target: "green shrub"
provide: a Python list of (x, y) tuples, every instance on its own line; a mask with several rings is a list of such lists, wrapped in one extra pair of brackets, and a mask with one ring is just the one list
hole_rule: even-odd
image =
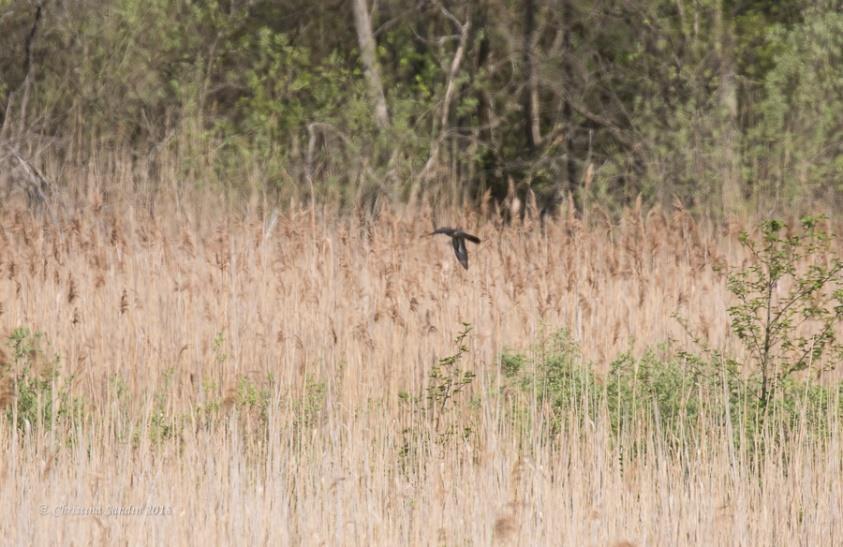
[[(837, 339), (837, 329), (843, 320), (843, 262), (832, 252), (830, 235), (820, 227), (821, 218), (805, 217), (798, 228), (791, 229), (781, 221), (771, 219), (761, 224), (760, 237), (751, 237), (746, 231), (740, 235), (740, 243), (750, 251), (750, 264), (731, 270), (728, 275), (728, 288), (738, 301), (728, 309), (732, 330), (751, 356), (751, 374), (758, 379), (758, 399), (765, 406), (775, 397), (778, 387), (795, 373), (811, 368), (815, 370), (831, 369), (843, 355), (843, 345)], [(823, 360), (828, 355), (833, 357), (829, 360)]]
[[(756, 395), (754, 379), (741, 376), (739, 364), (718, 354), (701, 357), (690, 353), (673, 351), (668, 347), (648, 351), (638, 358), (629, 353), (621, 354), (611, 363), (609, 373), (604, 377), (594, 372), (592, 365), (582, 358), (576, 346), (565, 333), (561, 332), (542, 342), (533, 357), (508, 352), (501, 357), (502, 373), (508, 380), (504, 388), (507, 393), (517, 389), (519, 403), (506, 406), (510, 418), (526, 432), (541, 420), (551, 437), (560, 433), (566, 424), (594, 422), (608, 416), (612, 434), (619, 437), (630, 432), (635, 439), (640, 424), (655, 428), (664, 442), (677, 448), (696, 441), (710, 427), (729, 428), (734, 434), (734, 441), (738, 447), (742, 437), (752, 439), (749, 449), (763, 445), (758, 436), (770, 422), (777, 427), (766, 437), (774, 439), (790, 435), (802, 427), (810, 433), (821, 435), (827, 433), (830, 416), (843, 417), (843, 382), (827, 386), (808, 380), (788, 379), (780, 383), (778, 395), (767, 409)], [(533, 405), (541, 415), (525, 421)]]
[(475, 373), (460, 368), (460, 362), (467, 351), (465, 340), (471, 330), (471, 325), (463, 322), (463, 329), (454, 340), (458, 348), (454, 354), (440, 359), (432, 369), (429, 377), (430, 381), (427, 391), (427, 399), (430, 405), (430, 409), (437, 425), (441, 422), (443, 416), (448, 412), (449, 408), (456, 405), (456, 397), (464, 388), (471, 384), (475, 377)]
[(24, 326), (15, 329), (6, 340), (13, 356), (0, 373), (0, 377), (11, 379), (14, 394), (5, 411), (7, 418), (20, 430), (33, 430), (39, 427), (52, 428), (58, 420), (65, 419), (76, 420), (82, 417), (82, 405), (80, 400), (72, 397), (70, 393), (71, 378), (61, 378), (58, 371), (59, 355), (49, 355), (45, 335), (40, 332), (33, 332)]
[(462, 329), (455, 339), (456, 351), (452, 354), (439, 359), (429, 373), (428, 385), (424, 391), (416, 395), (403, 391), (398, 393), (399, 402), (406, 417), (405, 427), (401, 428), (399, 452), (401, 469), (408, 473), (412, 467), (411, 463), (433, 443), (443, 446), (456, 439), (465, 440), (470, 439), (475, 430), (474, 423), (475, 406), (476, 400), (467, 399), (462, 392), (475, 381), (475, 372), (462, 368), (461, 363), (468, 350), (466, 340), (472, 329), (471, 324), (463, 323)]

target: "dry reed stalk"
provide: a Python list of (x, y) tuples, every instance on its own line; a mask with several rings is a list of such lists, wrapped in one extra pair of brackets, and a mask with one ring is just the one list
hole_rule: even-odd
[[(628, 435), (612, 441), (607, 417), (583, 426), (584, 408), (574, 406), (561, 439), (549, 441), (543, 408), (527, 406), (533, 428), (524, 435), (505, 419), (498, 362), (504, 348), (525, 350), (546, 333), (565, 328), (598, 372), (624, 351), (639, 353), (668, 339), (687, 340), (671, 316), (678, 311), (705, 331), (712, 346), (737, 349), (723, 320), (728, 302), (723, 276), (712, 268), (716, 261), (737, 264), (746, 257), (735, 241), (680, 209), (645, 211), (639, 203), (616, 222), (596, 211), (586, 222), (569, 210), (558, 221), (535, 222), (533, 201), (525, 203), (527, 222), (505, 225), (456, 211), (436, 211), (475, 230), (484, 242), (473, 251), (471, 269), (462, 271), (449, 248), (418, 237), (430, 228), (432, 212), (382, 209), (377, 220), (310, 209), (278, 214), (269, 229), (258, 207), (236, 215), (212, 200), (191, 195), (157, 202), (154, 216), (127, 197), (112, 204), (99, 189), (93, 204), (62, 221), (64, 230), (53, 230), (20, 212), (1, 213), (0, 333), (23, 325), (43, 332), (60, 358), (59, 373), (74, 377), (73, 392), (90, 411), (78, 430), (58, 419), (56, 431), (22, 431), (0, 418), (1, 534), (13, 543), (51, 544), (57, 537), (80, 544), (103, 541), (189, 543), (360, 544), (501, 543), (610, 545), (624, 537), (653, 545), (826, 544), (839, 538), (840, 424), (830, 420), (827, 443), (800, 447), (798, 439), (789, 440), (762, 465), (731, 459), (724, 433), (713, 423), (703, 431), (699, 453), (676, 454), (654, 440), (652, 422), (638, 423)], [(400, 397), (424, 395), (436, 360), (450, 354), (463, 320), (474, 325), (463, 367), (477, 374), (452, 422), (472, 424), (472, 440), (439, 444), (423, 413)], [(132, 503), (139, 499), (173, 507), (173, 517), (157, 519), (39, 517), (38, 505)], [(9, 409), (14, 392), (0, 387), (0, 407)], [(644, 447), (632, 463), (618, 464), (638, 443)], [(716, 506), (728, 498), (728, 514)], [(92, 175), (91, 188), (105, 185)]]

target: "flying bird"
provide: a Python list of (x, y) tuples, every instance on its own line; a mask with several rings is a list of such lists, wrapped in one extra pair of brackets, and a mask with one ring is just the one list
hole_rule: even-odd
[(452, 243), (457, 259), (464, 268), (468, 270), (468, 254), (465, 242), (467, 240), (479, 245), (481, 241), (479, 238), (471, 234), (465, 232), (458, 228), (442, 227), (427, 235), (430, 236), (441, 234), (451, 237)]

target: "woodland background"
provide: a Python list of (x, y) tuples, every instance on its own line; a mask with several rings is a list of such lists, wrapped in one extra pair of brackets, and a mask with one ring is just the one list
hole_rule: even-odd
[[(423, 195), (438, 203), (471, 204), (534, 193), (539, 210), (552, 213), (569, 195), (579, 210), (593, 203), (615, 210), (641, 197), (646, 205), (680, 203), (716, 213), (791, 208), (794, 203), (840, 203), (843, 162), (843, 12), (839, 1), (667, 0), (374, 1), (246, 0), (214, 1), (122, 0), (0, 0), (0, 140), (60, 187), (70, 184), (62, 174), (95, 158), (119, 154), (156, 186), (163, 163), (176, 164), (178, 185), (207, 188), (230, 195), (257, 190), (282, 199), (325, 200), (345, 206), (411, 201)], [(20, 167), (6, 150), (0, 158)]]

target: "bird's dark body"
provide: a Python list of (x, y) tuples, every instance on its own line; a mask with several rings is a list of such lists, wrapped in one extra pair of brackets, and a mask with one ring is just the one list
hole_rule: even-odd
[(449, 236), (452, 240), (452, 244), (457, 258), (461, 265), (468, 270), (468, 254), (465, 242), (467, 240), (478, 245), (481, 241), (479, 238), (471, 234), (465, 232), (458, 228), (440, 227), (430, 234), (430, 236), (440, 234)]

